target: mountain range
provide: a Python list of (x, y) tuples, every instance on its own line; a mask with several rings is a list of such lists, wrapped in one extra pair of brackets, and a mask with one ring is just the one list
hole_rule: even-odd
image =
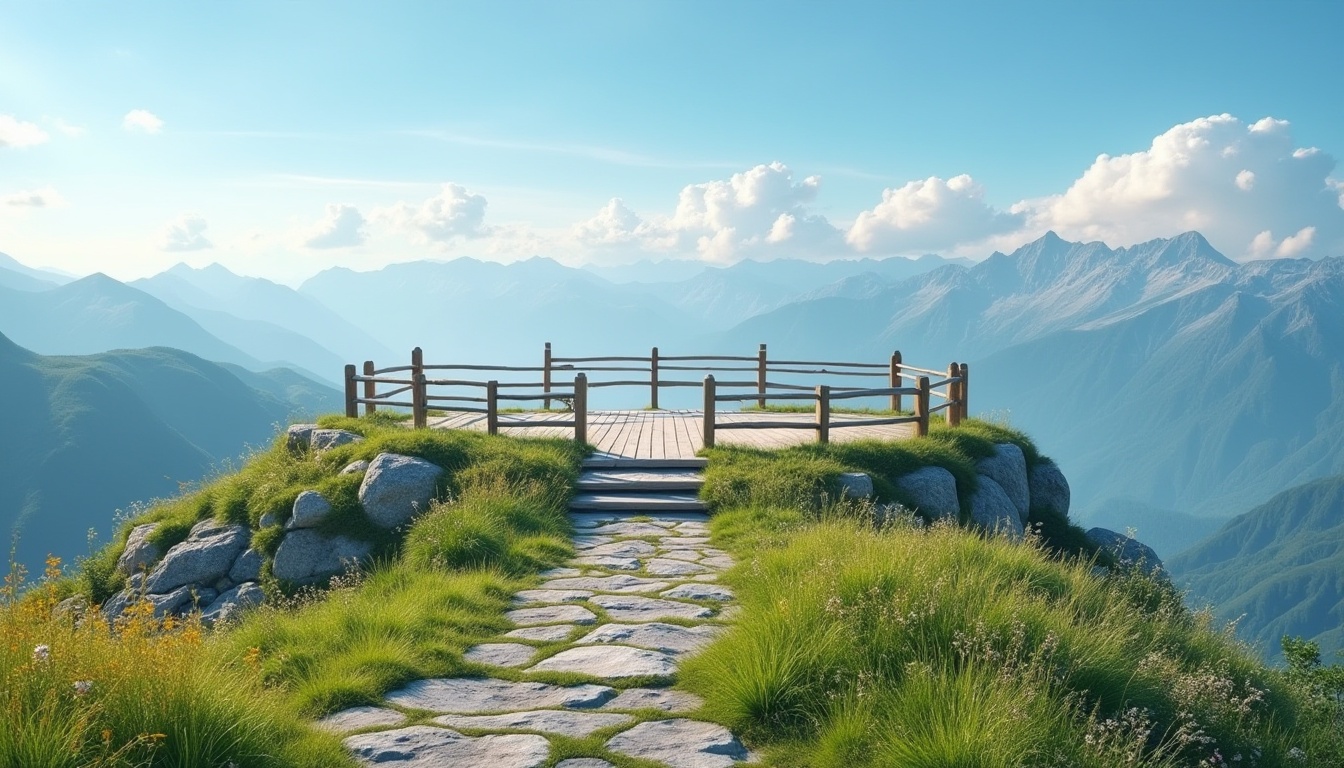
[(340, 409), (340, 394), (285, 370), (257, 373), (213, 363), (179, 350), (161, 347), (77, 356), (43, 356), (24, 349), (0, 334), (0, 381), (4, 381), (5, 403), (0, 418), (0, 528), (17, 537), (17, 559), (31, 570), (49, 553), (67, 559), (86, 553), (84, 531), (104, 538), (111, 532), (115, 510), (178, 492), (180, 483), (196, 482), (222, 463), (237, 458), (249, 446), (262, 446), (291, 419)]
[[(972, 365), (971, 412), (1007, 420), (1031, 434), (1062, 466), (1074, 489), (1074, 517), (1121, 531), (1130, 528), (1166, 558), (1194, 545), (1228, 521), (1294, 486), (1344, 472), (1344, 259), (1232, 262), (1195, 231), (1122, 248), (1065, 241), (1054, 234), (975, 263), (937, 257), (842, 260), (821, 264), (784, 260), (717, 267), (673, 262), (575, 269), (541, 257), (504, 265), (471, 259), (396, 264), (368, 272), (329, 268), (294, 288), (234, 274), (217, 264), (201, 269), (181, 265), (128, 285), (98, 274), (78, 280), (0, 259), (0, 333), (41, 354), (86, 354), (118, 348), (169, 346), (233, 366), (229, 374), (274, 397), (307, 396), (340, 379), (340, 364), (372, 359), (381, 365), (404, 363), (414, 345), (424, 348), (427, 362), (537, 364), (543, 342), (554, 342), (557, 355), (637, 354), (656, 344), (666, 354), (748, 354), (767, 341), (773, 357), (883, 361), (896, 349), (912, 364), (940, 368), (953, 359)], [(280, 365), (297, 371), (283, 387), (269, 370)]]
[(1286, 490), (1252, 510), (1229, 521), (1212, 536), (1166, 563), (1177, 582), (1190, 590), (1190, 601), (1197, 605), (1212, 604), (1220, 621), (1235, 621), (1239, 635), (1260, 647), (1271, 658), (1281, 657), (1279, 641), (1285, 634), (1317, 641), (1328, 664), (1344, 647), (1344, 475), (1335, 475)]

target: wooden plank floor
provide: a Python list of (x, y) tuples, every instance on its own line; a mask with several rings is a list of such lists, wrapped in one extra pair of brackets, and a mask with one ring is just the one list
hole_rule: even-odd
[[(703, 414), (699, 411), (679, 410), (593, 411), (588, 414), (588, 439), (598, 450), (598, 456), (650, 459), (692, 458), (703, 446)], [(717, 416), (717, 444), (774, 449), (816, 441), (816, 430), (809, 428), (723, 429), (724, 424), (758, 421), (793, 422), (810, 427), (813, 422), (812, 414), (720, 412)], [(546, 421), (572, 421), (571, 413), (518, 413), (500, 415), (501, 433), (512, 436), (573, 438), (573, 427), (547, 427)], [(837, 443), (863, 439), (894, 440), (914, 436), (912, 424), (843, 428), (836, 423), (872, 417), (835, 414), (832, 418), (830, 440)], [(473, 413), (450, 412), (445, 416), (429, 418), (431, 428), (485, 431), (485, 415)]]

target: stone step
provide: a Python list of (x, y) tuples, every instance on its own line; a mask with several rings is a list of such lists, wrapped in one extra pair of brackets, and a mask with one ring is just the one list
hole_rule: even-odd
[(583, 469), (629, 469), (644, 470), (667, 469), (704, 469), (707, 465), (707, 459), (695, 457), (687, 458), (639, 459), (596, 453), (583, 461), (581, 465)]
[(581, 475), (577, 486), (580, 491), (608, 492), (645, 491), (698, 491), (703, 484), (703, 477), (696, 469), (595, 469), (584, 471)]
[(635, 494), (629, 493), (585, 492), (574, 495), (569, 506), (570, 510), (583, 510), (631, 512), (698, 511), (705, 511), (708, 507), (693, 493), (665, 491)]

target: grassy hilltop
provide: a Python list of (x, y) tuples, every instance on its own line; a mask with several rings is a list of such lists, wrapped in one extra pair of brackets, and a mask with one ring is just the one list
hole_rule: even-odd
[[(1206, 615), (1190, 613), (1166, 581), (1138, 573), (1094, 573), (1098, 558), (1070, 522), (1033, 511), (1033, 531), (1023, 543), (952, 524), (929, 525), (884, 503), (902, 501), (892, 479), (931, 463), (952, 470), (964, 495), (974, 487), (974, 460), (1009, 439), (1034, 463), (1038, 452), (1021, 434), (973, 420), (959, 430), (935, 429), (930, 437), (900, 442), (801, 447), (777, 452), (712, 449), (703, 495), (714, 511), (714, 544), (734, 553), (740, 564), (727, 576), (742, 605), (729, 631), (683, 667), (683, 684), (708, 702), (699, 716), (729, 725), (776, 766), (1336, 766), (1344, 764), (1344, 682), (1314, 661), (1310, 646), (1295, 646), (1290, 670), (1269, 669)], [(67, 573), (54, 564), (44, 579), (24, 590), (13, 572), (0, 602), (0, 766), (352, 766), (336, 737), (309, 726), (314, 717), (378, 698), (411, 679), (484, 672), (463, 658), (464, 649), (505, 628), (509, 597), (573, 555), (565, 506), (584, 451), (571, 443), (404, 429), (386, 420), (327, 418), (323, 424), (363, 433), (365, 440), (316, 455), (289, 452), (282, 437), (240, 468), (128, 521), (108, 549)], [(326, 530), (369, 539), (378, 546), (375, 566), (334, 580), (327, 589), (291, 592), (271, 578), (268, 604), (223, 629), (206, 630), (194, 619), (157, 621), (141, 610), (114, 624), (52, 607), (78, 592), (100, 601), (122, 585), (112, 568), (132, 525), (156, 519), (165, 546), (206, 516), (255, 526), (263, 514), (286, 509), (307, 488), (320, 488), (335, 508)], [(444, 467), (443, 500), (395, 535), (379, 534), (363, 519), (342, 466), (382, 450), (422, 456)], [(878, 492), (876, 502), (836, 499), (836, 478), (845, 471), (870, 472)], [(624, 768), (646, 766), (576, 741), (560, 744), (551, 759), (599, 755)], [(267, 548), (269, 528), (253, 541)]]

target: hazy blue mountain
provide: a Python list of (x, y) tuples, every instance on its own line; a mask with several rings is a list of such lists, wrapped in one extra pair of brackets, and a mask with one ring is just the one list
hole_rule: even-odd
[(611, 265), (590, 264), (582, 266), (583, 270), (616, 284), (629, 283), (653, 283), (678, 282), (691, 279), (708, 268), (707, 264), (698, 260), (684, 259), (666, 259), (662, 260), (641, 260), (625, 264)]
[(1098, 526), (1121, 532), (1132, 530), (1135, 538), (1153, 547), (1160, 558), (1169, 558), (1199, 543), (1223, 525), (1227, 518), (1200, 517), (1173, 509), (1159, 507), (1126, 497), (1112, 497), (1076, 510), (1072, 516), (1085, 528)]
[(915, 259), (897, 257), (882, 259), (837, 260), (823, 263), (788, 259), (763, 262), (745, 260), (726, 267), (712, 267), (685, 281), (646, 285), (650, 292), (667, 299), (673, 305), (698, 317), (717, 329), (728, 328), (750, 318), (789, 304), (820, 296), (837, 295), (856, 297), (855, 285), (861, 283), (870, 287), (870, 293), (908, 278), (951, 264), (969, 265), (963, 260), (951, 261), (932, 254)]
[[(424, 348), (427, 362), (522, 362), (540, 365), (543, 342), (553, 341), (557, 355), (627, 355), (657, 345), (668, 347), (703, 330), (703, 322), (654, 296), (611, 283), (586, 271), (569, 268), (548, 259), (536, 258), (507, 265), (461, 258), (447, 262), (414, 262), (391, 265), (373, 272), (356, 272), (342, 268), (326, 270), (305, 282), (299, 291), (331, 307), (340, 307), (350, 320), (400, 352), (390, 362), (403, 363), (414, 345)], [(374, 359), (381, 366), (390, 361)]]
[[(265, 333), (277, 337), (266, 342), (277, 354), (252, 353), (264, 360), (288, 360), (303, 366), (327, 379), (339, 378), (342, 365), (369, 359), (388, 359), (393, 353), (364, 329), (350, 322), (339, 310), (339, 306), (330, 307), (291, 288), (265, 279), (239, 276), (218, 264), (199, 269), (180, 264), (164, 272), (131, 284), (196, 319), (213, 333), (240, 346), (237, 335)], [(211, 312), (221, 313), (250, 322), (236, 323)], [(294, 335), (282, 338), (277, 328)]]
[(164, 346), (188, 351), (207, 359), (235, 363), (256, 370), (265, 367), (255, 358), (211, 335), (192, 319), (147, 294), (104, 275), (98, 273), (47, 291), (33, 292), (0, 289), (0, 330), (18, 344), (43, 354), (92, 354), (109, 350)]
[[(0, 265), (0, 288), (7, 288), (15, 290), (32, 292), (48, 290), (57, 287), (57, 283), (25, 273), (4, 268)], [(5, 256), (0, 253), (0, 257)]]
[(28, 267), (5, 253), (0, 253), (0, 284), (25, 290), (39, 290), (43, 288), (24, 288), (19, 285), (11, 285), (9, 281), (18, 279), (3, 273), (14, 273), (35, 282), (36, 285), (49, 284), (48, 287), (71, 282), (74, 278), (62, 272)]
[(1123, 498), (1199, 516), (1227, 518), (1264, 501), (1282, 489), (1344, 470), (1344, 259), (1319, 261), (1286, 261), (1245, 267), (1229, 282), (1203, 287), (1145, 308), (1003, 350), (974, 366), (973, 393), (978, 408), (1005, 409), (1058, 457), (1075, 490), (1082, 518), (1112, 499)]
[(91, 529), (104, 538), (112, 531), (115, 511), (137, 502), (177, 493), (179, 483), (198, 481), (216, 466), (270, 440), (278, 428), (301, 415), (333, 410), (341, 396), (311, 381), (301, 385), (291, 372), (279, 371), (262, 374), (244, 372), (249, 384), (230, 370), (187, 353), (167, 348), (128, 350), (85, 356), (41, 356), (22, 348), (0, 334), (0, 380), (5, 382), (6, 405), (0, 416), (0, 525), (7, 534), (18, 531), (18, 556), (31, 570), (49, 553), (68, 559), (88, 552), (85, 532)]
[(878, 359), (899, 348), (908, 360), (975, 360), (1001, 349), (1126, 310), (1135, 310), (1191, 289), (1227, 280), (1238, 268), (1210, 246), (1202, 236), (1194, 232), (1114, 250), (1101, 243), (1067, 243), (1051, 232), (1009, 254), (996, 253), (972, 267), (952, 264), (894, 283), (889, 289), (875, 291), (870, 279), (856, 295), (820, 290), (816, 298), (800, 301), (745, 321), (722, 336), (724, 346), (739, 347), (755, 338), (779, 338), (785, 328), (795, 353), (813, 356), (827, 353)]
[(1268, 657), (1280, 658), (1279, 639), (1285, 634), (1317, 640), (1328, 663), (1344, 646), (1344, 476), (1333, 476), (1289, 489), (1228, 522), (1205, 542), (1165, 563), (1178, 583), (1188, 588), (1192, 605), (1211, 604), (1217, 616), (1224, 621), (1238, 620), (1237, 633), (1260, 646)]

